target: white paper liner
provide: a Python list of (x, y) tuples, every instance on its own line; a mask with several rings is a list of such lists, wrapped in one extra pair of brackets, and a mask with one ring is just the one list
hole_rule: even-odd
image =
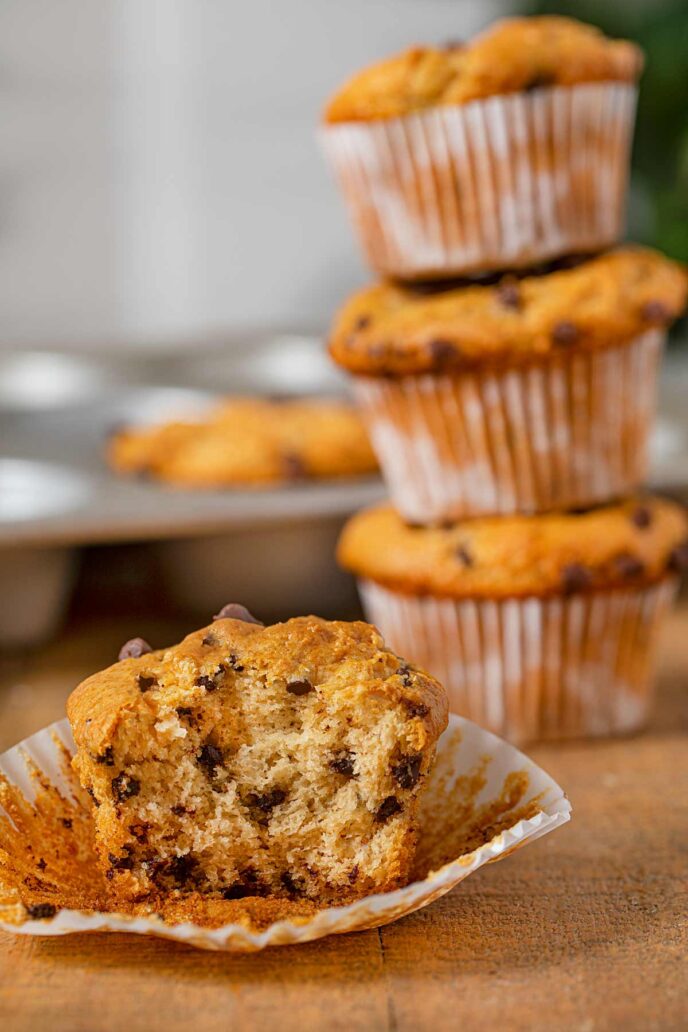
[(631, 492), (645, 479), (648, 463), (648, 446), (655, 409), (658, 362), (665, 337), (663, 331), (651, 330), (628, 343), (595, 351), (553, 356), (522, 368), (384, 378), (354, 377), (354, 389), (395, 508), (411, 522), (430, 522), (476, 516), (533, 512), (590, 506)]
[(558, 255), (602, 248), (623, 236), (628, 173), (637, 89), (629, 83), (605, 82), (550, 87), (478, 100), (460, 106), (444, 106), (398, 118), (337, 124), (323, 129), (324, 148), (343, 193), (369, 264), (383, 273), (404, 278), (454, 274), (532, 264)]
[[(443, 895), (484, 864), (498, 859), (568, 821), (571, 808), (560, 787), (530, 760), (507, 743), (465, 719), (451, 715), (449, 727), (440, 740), (436, 767), (426, 791), (423, 809), (426, 814), (443, 807), (462, 776), (484, 769), (485, 782), (474, 802), (477, 807), (501, 797), (506, 777), (513, 772), (526, 772), (528, 787), (520, 806), (536, 800), (535, 815), (517, 821), (485, 844), (430, 873), (426, 879), (393, 892), (371, 896), (346, 906), (329, 908), (301, 922), (280, 921), (259, 932), (235, 923), (211, 930), (192, 924), (165, 925), (160, 919), (135, 917), (108, 912), (86, 912), (64, 909), (48, 920), (26, 920), (20, 924), (0, 919), (0, 929), (15, 934), (49, 936), (88, 931), (108, 931), (151, 935), (181, 941), (205, 949), (251, 952), (270, 946), (305, 942), (331, 934), (378, 927), (423, 907)], [(69, 791), (61, 769), (57, 738), (71, 751), (74, 747), (68, 722), (64, 719), (39, 732), (0, 756), (0, 771), (32, 801), (35, 793), (24, 762), (28, 758), (64, 793)]]
[(441, 680), (448, 692), (451, 710), (458, 711), (514, 742), (624, 734), (643, 727), (651, 707), (658, 628), (674, 597), (678, 580), (671, 576), (651, 586), (576, 594), (566, 597), (456, 600), (405, 595), (369, 581), (360, 581), (359, 587), (368, 619), (377, 626), (391, 647)]

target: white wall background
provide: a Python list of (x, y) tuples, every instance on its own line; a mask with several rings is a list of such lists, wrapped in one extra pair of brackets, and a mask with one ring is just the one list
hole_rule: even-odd
[(3, 0), (0, 10), (0, 346), (55, 343), (99, 344), (202, 334), (229, 326), (321, 328), (344, 293), (365, 278), (339, 199), (317, 145), (315, 130), (322, 103), (343, 78), (365, 63), (417, 41), (432, 42), (469, 35), (509, 6), (496, 0), (90, 0)]

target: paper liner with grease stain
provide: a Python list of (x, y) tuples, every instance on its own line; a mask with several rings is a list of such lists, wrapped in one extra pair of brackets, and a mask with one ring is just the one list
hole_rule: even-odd
[(0, 757), (0, 928), (12, 933), (45, 936), (87, 931), (109, 931), (151, 935), (177, 940), (205, 949), (251, 952), (270, 946), (305, 942), (328, 935), (381, 926), (423, 907), (443, 895), (483, 864), (499, 859), (569, 820), (571, 807), (558, 784), (513, 746), (454, 714), (438, 745), (437, 763), (427, 785), (421, 809), (421, 833), (412, 883), (397, 891), (367, 897), (348, 905), (318, 910), (312, 903), (257, 899), (227, 901), (191, 894), (174, 893), (152, 903), (114, 910), (105, 881), (96, 865), (90, 801), (78, 784), (69, 764), (74, 745), (66, 719), (38, 732)]

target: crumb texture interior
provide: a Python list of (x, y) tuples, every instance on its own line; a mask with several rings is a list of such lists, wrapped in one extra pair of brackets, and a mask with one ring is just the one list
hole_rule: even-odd
[(94, 799), (98, 849), (108, 882), (115, 893), (132, 900), (160, 891), (180, 890), (213, 894), (228, 900), (260, 896), (334, 902), (393, 888), (408, 881), (416, 844), (418, 799), (434, 758), (435, 743), (446, 722), (446, 699), (440, 685), (386, 650), (377, 632), (366, 624), (329, 623), (315, 618), (301, 618), (268, 628), (233, 620), (219, 620), (171, 649), (125, 660), (83, 683), (70, 699), (69, 712), (79, 750), (75, 764), (81, 780)]

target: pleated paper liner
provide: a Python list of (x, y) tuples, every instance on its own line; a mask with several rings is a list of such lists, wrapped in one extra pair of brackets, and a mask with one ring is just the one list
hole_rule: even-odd
[(393, 892), (371, 896), (349, 905), (314, 911), (313, 905), (293, 903), (293, 916), (268, 924), (258, 919), (250, 901), (205, 901), (199, 896), (187, 906), (174, 899), (152, 914), (142, 904), (129, 913), (117, 909), (108, 901), (107, 884), (96, 869), (90, 803), (76, 783), (68, 763), (74, 744), (66, 719), (44, 729), (0, 757), (0, 928), (12, 933), (42, 936), (88, 931), (126, 932), (172, 939), (207, 949), (252, 952), (271, 946), (304, 942), (333, 934), (378, 927), (432, 903), (485, 863), (497, 860), (569, 820), (570, 806), (558, 784), (515, 748), (467, 720), (453, 715), (438, 747), (438, 759), (422, 804), (420, 840), (413, 883)]
[(655, 662), (659, 627), (674, 598), (678, 579), (670, 577), (647, 587), (581, 593), (565, 597), (456, 600), (405, 595), (367, 580), (359, 585), (368, 619), (378, 627), (391, 647), (441, 680), (449, 693), (450, 707), (516, 743), (623, 734), (640, 729), (647, 721), (653, 696)]
[(399, 377), (354, 377), (354, 388), (395, 507), (409, 521), (425, 523), (488, 515), (528, 514), (557, 509), (582, 508), (630, 493), (645, 479), (648, 463), (648, 446), (655, 410), (657, 369), (665, 334), (653, 329), (625, 344), (592, 351), (550, 356), (521, 367)]
[(400, 118), (337, 124), (323, 129), (323, 145), (342, 191), (367, 260), (380, 273), (401, 278), (428, 278), (528, 265), (565, 254), (601, 249), (623, 236), (629, 164), (637, 89), (629, 83), (602, 82), (552, 87), (473, 101), (461, 106), (442, 106)]

